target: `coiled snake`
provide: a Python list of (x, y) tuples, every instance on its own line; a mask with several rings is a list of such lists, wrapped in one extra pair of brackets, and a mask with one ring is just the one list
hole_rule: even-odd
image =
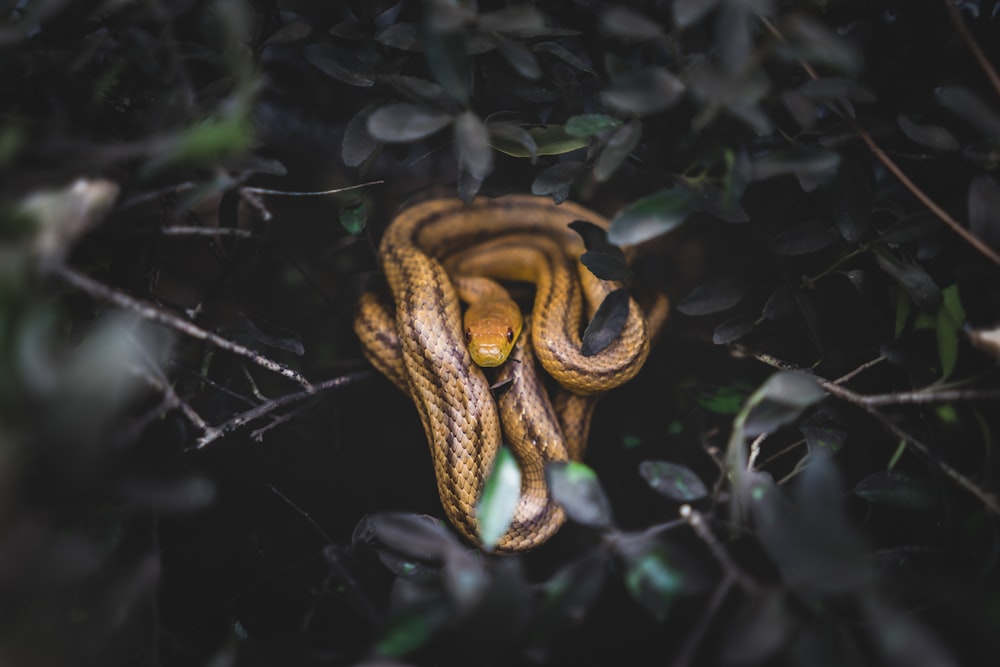
[[(439, 494), (448, 519), (469, 541), (477, 542), (476, 506), (503, 439), (507, 440), (522, 470), (522, 491), (510, 526), (495, 548), (502, 552), (524, 551), (544, 543), (565, 521), (564, 511), (553, 501), (545, 483), (544, 466), (549, 462), (581, 459), (594, 406), (598, 395), (633, 378), (645, 361), (650, 347), (650, 332), (666, 317), (667, 299), (660, 295), (649, 309), (650, 328), (640, 306), (630, 298), (628, 319), (621, 333), (611, 344), (593, 356), (582, 355), (580, 331), (584, 308), (592, 315), (606, 295), (621, 285), (600, 280), (578, 261), (585, 249), (580, 236), (567, 225), (582, 219), (606, 228), (606, 219), (570, 201), (556, 206), (550, 199), (524, 195), (510, 195), (494, 199), (480, 198), (468, 206), (456, 199), (432, 199), (405, 209), (390, 224), (381, 240), (379, 256), (395, 306), (386, 305), (374, 291), (362, 294), (354, 326), (369, 362), (414, 400), (429, 442)], [(466, 339), (479, 325), (470, 323), (463, 329), (460, 299), (477, 302), (493, 283), (468, 276), (532, 282), (535, 286), (534, 307), (518, 337), (515, 323), (495, 325), (498, 314), (490, 307), (484, 318), (486, 357), (507, 343), (516, 343), (494, 381), (511, 385), (495, 400), (483, 370), (472, 361)], [(550, 400), (533, 359), (561, 386)]]

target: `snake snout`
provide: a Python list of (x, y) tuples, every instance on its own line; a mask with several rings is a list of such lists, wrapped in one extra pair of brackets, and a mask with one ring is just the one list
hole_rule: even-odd
[(511, 347), (505, 336), (490, 334), (480, 334), (473, 337), (469, 344), (469, 351), (475, 363), (483, 368), (492, 368), (502, 365), (508, 357)]

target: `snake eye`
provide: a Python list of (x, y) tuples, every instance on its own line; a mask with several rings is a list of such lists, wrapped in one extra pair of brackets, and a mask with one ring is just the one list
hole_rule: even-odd
[(514, 334), (513, 329), (509, 327), (507, 330), (507, 334), (506, 335), (508, 343), (512, 343), (514, 338)]
[(466, 342), (468, 343), (472, 341), (472, 334), (471, 329), (468, 329), (465, 334)]

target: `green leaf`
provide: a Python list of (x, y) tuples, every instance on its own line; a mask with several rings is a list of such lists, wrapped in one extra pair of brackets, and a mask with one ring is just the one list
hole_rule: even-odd
[(492, 470), (485, 484), (483, 493), (477, 505), (477, 520), (479, 537), (485, 550), (490, 551), (494, 548), (508, 528), (513, 517), (521, 493), (521, 472), (516, 459), (507, 446), (503, 446), (499, 451)]
[(241, 115), (235, 115), (217, 119), (208, 120), (187, 130), (178, 138), (165, 162), (179, 162), (197, 164), (205, 164), (248, 149), (254, 138), (253, 128), (247, 118)]
[(870, 502), (883, 504), (906, 509), (924, 510), (933, 508), (937, 505), (937, 501), (929, 486), (925, 480), (910, 473), (900, 470), (887, 470), (870, 474), (859, 482), (852, 491), (853, 494)]
[(454, 124), (454, 137), (459, 158), (462, 165), (473, 177), (481, 181), (493, 170), (493, 154), (489, 142), (489, 134), (486, 126), (473, 112), (465, 111), (457, 117)]
[(908, 264), (892, 256), (887, 252), (879, 252), (876, 248), (876, 258), (879, 266), (905, 289), (916, 304), (922, 309), (930, 313), (936, 312), (941, 304), (942, 298), (941, 291), (930, 276), (918, 264)]
[(682, 223), (696, 209), (696, 199), (689, 190), (682, 188), (669, 188), (632, 202), (616, 215), (609, 226), (608, 237), (610, 242), (620, 246), (637, 244), (667, 233)]
[(556, 204), (561, 203), (567, 199), (571, 189), (576, 180), (582, 173), (585, 167), (584, 163), (579, 161), (568, 161), (553, 165), (541, 171), (532, 182), (531, 189), (532, 193), (538, 195), (551, 195)]
[(657, 546), (653, 546), (636, 554), (627, 556), (625, 579), (626, 586), (633, 599), (641, 605), (658, 621), (663, 621), (675, 601), (685, 588), (685, 574), (673, 566), (665, 552)]
[(609, 179), (625, 160), (638, 144), (642, 133), (642, 123), (637, 119), (619, 128), (609, 137), (600, 154), (594, 168), (594, 177), (597, 182), (603, 182)]
[(562, 155), (588, 146), (589, 142), (587, 138), (569, 136), (562, 125), (548, 125), (531, 128), (527, 130), (535, 145), (535, 150), (531, 151), (520, 142), (511, 141), (504, 137), (494, 136), (494, 148), (510, 156), (524, 158), (533, 158), (540, 156)]
[(347, 232), (353, 235), (360, 234), (364, 229), (367, 218), (367, 210), (364, 201), (359, 199), (343, 206), (340, 210), (339, 219), (341, 224)]
[(746, 436), (751, 437), (776, 430), (780, 427), (793, 421), (809, 406), (823, 399), (826, 394), (813, 377), (801, 371), (779, 371), (768, 378), (750, 397), (744, 407), (743, 429)]
[(582, 337), (581, 353), (586, 357), (598, 354), (619, 337), (628, 319), (631, 298), (627, 288), (622, 287), (613, 291), (605, 297), (587, 326)]
[(748, 383), (741, 381), (718, 388), (715, 392), (708, 396), (702, 396), (697, 399), (698, 405), (711, 412), (724, 415), (734, 415), (739, 413), (752, 388)]
[(584, 114), (572, 116), (566, 120), (565, 129), (566, 134), (576, 137), (589, 137), (607, 130), (622, 126), (622, 121), (612, 116), (601, 114)]
[(663, 461), (643, 461), (639, 467), (640, 474), (653, 489), (669, 498), (682, 502), (691, 502), (704, 498), (707, 494), (707, 490), (704, 484), (696, 474), (685, 466)]
[(424, 600), (422, 604), (415, 604), (394, 614), (380, 639), (375, 646), (375, 651), (383, 656), (396, 657), (403, 656), (424, 645), (446, 621), (449, 615), (446, 601), (438, 599)]
[(555, 501), (561, 505), (570, 519), (581, 524), (600, 529), (609, 529), (613, 527), (613, 521), (610, 504), (593, 470), (580, 461), (549, 463), (545, 469), (546, 481)]

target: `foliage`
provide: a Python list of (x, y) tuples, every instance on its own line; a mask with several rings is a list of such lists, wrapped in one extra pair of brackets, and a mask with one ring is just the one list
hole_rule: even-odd
[[(996, 442), (1000, 344), (1000, 18), (995, 1), (557, 0), (536, 4), (479, 0), (184, 0), (169, 2), (27, 0), (0, 3), (0, 595), (0, 662), (7, 664), (627, 664), (725, 664), (994, 665), (1000, 658)], [(598, 311), (586, 335), (595, 351), (612, 340), (629, 290), (668, 292), (674, 310), (642, 374), (600, 400), (585, 461), (549, 466), (546, 478), (570, 521), (548, 545), (524, 555), (504, 557), (473, 550), (445, 526), (418, 417), (405, 398), (368, 369), (349, 324), (360, 290), (379, 283), (372, 247), (393, 212), (417, 195), (493, 196), (513, 192), (579, 201), (613, 220), (607, 235), (579, 223), (590, 270), (625, 283)], [(502, 532), (518, 482), (516, 462), (504, 459), (480, 507), (480, 529), (489, 542)]]

